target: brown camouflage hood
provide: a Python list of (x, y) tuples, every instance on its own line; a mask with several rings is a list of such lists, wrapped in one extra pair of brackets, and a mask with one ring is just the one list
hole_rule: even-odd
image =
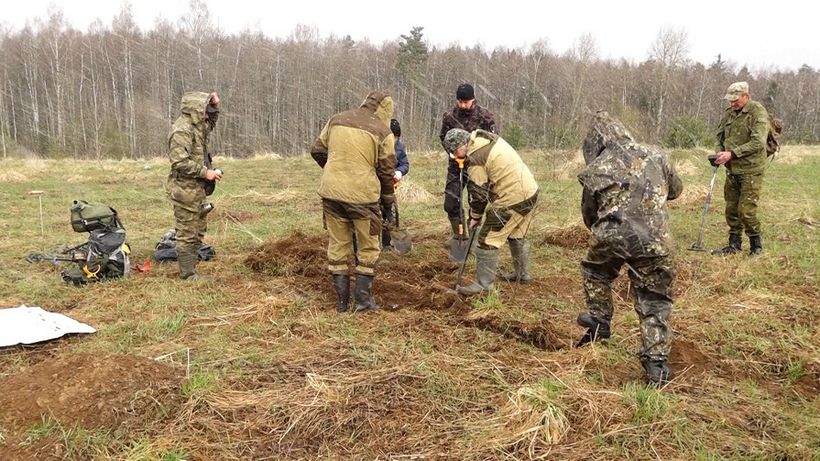
[(181, 100), (180, 109), (181, 113), (191, 116), (194, 124), (197, 124), (205, 120), (205, 113), (210, 95), (209, 93), (192, 91), (184, 93)]
[(587, 165), (593, 161), (607, 148), (611, 149), (618, 145), (628, 144), (635, 140), (624, 125), (618, 120), (612, 117), (605, 111), (598, 111), (594, 117), (582, 145), (583, 156)]
[(384, 93), (379, 91), (373, 91), (367, 95), (360, 107), (367, 109), (375, 114), (386, 126), (390, 127), (390, 121), (393, 115), (394, 105), (392, 98)]

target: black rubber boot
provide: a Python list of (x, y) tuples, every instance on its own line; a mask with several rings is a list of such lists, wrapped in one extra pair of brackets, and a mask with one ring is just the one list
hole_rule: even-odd
[(578, 316), (576, 321), (579, 326), (587, 328), (587, 331), (584, 336), (580, 339), (576, 345), (577, 348), (585, 345), (594, 341), (599, 341), (610, 338), (611, 334), (610, 325), (607, 321), (600, 320), (588, 313), (583, 313)]
[(470, 285), (463, 287), (458, 287), (457, 292), (462, 295), (469, 296), (484, 293), (494, 288), (494, 284), (498, 260), (498, 249), (494, 248), (486, 249), (476, 248), (476, 272), (475, 281)]
[(728, 245), (718, 250), (713, 251), (712, 254), (717, 255), (730, 255), (735, 254), (741, 251), (742, 242), (741, 235), (729, 234)]
[(333, 281), (337, 296), (337, 302), (336, 304), (337, 312), (342, 313), (346, 312), (349, 308), (350, 286), (350, 278), (348, 274), (332, 274)]
[(666, 358), (656, 359), (652, 359), (648, 357), (642, 357), (641, 362), (646, 374), (646, 378), (649, 384), (659, 386), (663, 385), (669, 382), (671, 374)]
[(179, 277), (184, 280), (194, 280), (204, 278), (197, 275), (196, 271), (196, 267), (198, 263), (198, 256), (196, 251), (192, 251), (186, 247), (177, 246), (177, 259), (179, 270)]
[(756, 236), (749, 236), (750, 246), (750, 251), (749, 256), (757, 256), (762, 255), (763, 251), (762, 243), (762, 239), (760, 235)]
[(501, 278), (509, 282), (516, 282), (526, 284), (532, 280), (529, 271), (529, 243), (523, 239), (509, 239), (509, 245), (514, 268), (513, 272), (501, 274)]
[(372, 287), (374, 276), (370, 275), (356, 274), (356, 285), (354, 291), (355, 309), (355, 313), (372, 311), (378, 309), (379, 307), (375, 302), (372, 292)]

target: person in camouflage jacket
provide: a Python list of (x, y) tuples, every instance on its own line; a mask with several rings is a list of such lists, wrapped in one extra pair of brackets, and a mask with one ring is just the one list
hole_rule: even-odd
[(626, 266), (635, 294), (635, 309), (639, 317), (642, 343), (640, 358), (649, 382), (662, 383), (669, 379), (668, 359), (671, 343), (670, 315), (672, 308), (671, 288), (674, 277), (667, 241), (669, 236), (666, 202), (679, 196), (684, 188), (665, 152), (635, 142), (621, 122), (604, 112), (599, 112), (594, 118), (582, 146), (586, 167), (578, 176), (583, 189), (581, 206), (584, 223), (591, 230), (590, 247), (585, 260), (581, 262), (587, 313), (579, 314), (577, 323), (588, 330), (578, 345), (609, 338), (613, 310), (611, 286), (622, 266)]
[[(447, 150), (444, 145), (446, 134), (452, 129), (457, 128), (470, 132), (481, 129), (494, 134), (499, 132), (493, 115), (490, 111), (479, 105), (475, 98), (474, 87), (466, 82), (458, 86), (456, 93), (456, 104), (453, 109), (443, 114), (440, 135), (441, 145)], [(466, 171), (460, 189), (459, 185), (460, 167), (454, 156), (450, 154), (449, 156), (444, 195), (444, 207), (453, 231), (453, 238), (466, 239), (466, 234), (459, 232), (461, 200), (463, 188), (467, 186)]]
[(725, 165), (727, 172), (724, 186), (725, 216), (729, 229), (728, 245), (714, 253), (724, 255), (733, 254), (741, 251), (742, 235), (744, 229), (750, 241), (750, 255), (759, 255), (763, 252), (760, 221), (757, 216), (757, 204), (760, 197), (767, 155), (766, 144), (769, 131), (769, 116), (763, 105), (750, 99), (749, 88), (747, 82), (737, 82), (730, 85), (724, 98), (730, 102), (720, 123), (717, 134), (717, 165)]
[(396, 169), (395, 140), (389, 126), (394, 107), (392, 98), (385, 93), (374, 91), (367, 95), (360, 107), (334, 115), (326, 124), (311, 148), (311, 155), (323, 170), (318, 192), (322, 199), (324, 222), (329, 235), (328, 250), (328, 266), (337, 295), (337, 311), (341, 313), (349, 310), (350, 278), (348, 271), (348, 260), (351, 255), (355, 256), (356, 285), (354, 291), (355, 313), (377, 309), (372, 290), (376, 263), (380, 254), (380, 237), (383, 219), (388, 226), (395, 225), (395, 216), (391, 215), (395, 200), (393, 179)]
[(175, 221), (179, 277), (183, 279), (197, 279), (196, 267), (198, 262), (198, 252), (207, 229), (207, 210), (203, 209), (206, 196), (206, 189), (212, 192), (214, 183), (222, 178), (221, 172), (212, 169), (212, 159), (207, 146), (209, 135), (215, 126), (219, 113), (219, 98), (217, 93), (187, 92), (182, 96), (180, 108), (181, 113), (172, 126), (169, 137), (169, 157), (171, 165), (167, 183), (167, 196), (173, 207)]

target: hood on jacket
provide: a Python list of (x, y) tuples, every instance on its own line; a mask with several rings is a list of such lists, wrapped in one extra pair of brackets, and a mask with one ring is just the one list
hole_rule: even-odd
[(210, 97), (210, 93), (192, 91), (184, 93), (181, 100), (180, 109), (181, 113), (190, 115), (194, 123), (197, 124), (205, 120), (205, 112)]
[(634, 141), (633, 137), (621, 122), (604, 111), (598, 111), (594, 117), (582, 145), (582, 150), (584, 158), (586, 164), (590, 164), (608, 147), (615, 145), (619, 145)]
[(380, 91), (371, 91), (366, 97), (360, 107), (367, 109), (375, 114), (385, 125), (389, 127), (394, 109), (394, 104), (392, 98), (386, 94)]

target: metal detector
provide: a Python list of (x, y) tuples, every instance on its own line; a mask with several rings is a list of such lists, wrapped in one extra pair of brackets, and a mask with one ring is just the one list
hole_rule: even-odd
[(717, 156), (711, 154), (708, 158), (710, 163), (712, 166), (712, 175), (706, 198), (705, 200), (704, 209), (697, 241), (688, 250), (705, 252), (706, 250), (703, 248), (702, 243), (705, 225), (710, 204), (713, 190), (716, 180), (717, 172), (720, 166), (715, 163)]

